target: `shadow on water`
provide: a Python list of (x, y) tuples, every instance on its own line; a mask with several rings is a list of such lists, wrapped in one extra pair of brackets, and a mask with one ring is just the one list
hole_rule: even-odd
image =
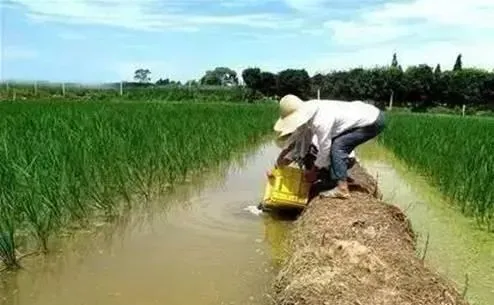
[(405, 210), (412, 223), (413, 228), (418, 235), (418, 255), (422, 255), (426, 251), (426, 262), (435, 269), (455, 282), (461, 292), (467, 287), (467, 297), (472, 305), (487, 305), (494, 304), (494, 235), (481, 230), (476, 227), (475, 222), (465, 217), (446, 200), (438, 191), (431, 187), (423, 177), (412, 171), (403, 163), (398, 160), (392, 153), (376, 143), (372, 142), (362, 146), (358, 151), (358, 156), (361, 162), (368, 172), (378, 179), (379, 187), (384, 196), (383, 200), (387, 202), (398, 206)]
[(245, 156), (201, 176), (173, 189), (166, 194), (134, 206), (139, 207), (116, 219), (112, 223), (95, 222), (96, 230), (67, 232), (51, 246), (53, 250), (49, 255), (33, 257), (23, 261), (24, 269), (17, 273), (2, 274), (0, 285), (0, 305), (40, 305), (93, 304), (111, 305), (184, 304), (245, 304), (260, 305), (269, 303), (270, 284), (284, 253), (283, 245), (292, 221), (264, 214), (258, 215), (254, 210), (263, 194), (265, 183), (265, 172), (273, 163), (279, 151), (271, 142), (256, 147)]

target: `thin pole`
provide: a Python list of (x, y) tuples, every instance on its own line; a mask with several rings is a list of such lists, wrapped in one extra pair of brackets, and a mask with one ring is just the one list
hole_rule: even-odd
[(390, 99), (389, 101), (389, 105), (388, 109), (391, 110), (393, 108), (394, 96), (394, 91), (391, 91)]
[(62, 86), (62, 95), (65, 96), (65, 84), (63, 81)]
[(123, 83), (124, 82), (120, 81), (120, 96), (124, 95), (123, 94)]

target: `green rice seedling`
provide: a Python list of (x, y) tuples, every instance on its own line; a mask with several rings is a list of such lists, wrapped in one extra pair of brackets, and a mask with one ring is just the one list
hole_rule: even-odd
[(15, 219), (12, 215), (12, 206), (9, 205), (11, 201), (9, 197), (6, 193), (2, 193), (4, 194), (0, 194), (0, 260), (3, 264), (7, 270), (14, 270), (19, 268), (20, 266), (17, 259), (16, 252), (16, 243), (15, 238), (16, 228)]
[(117, 165), (114, 173), (117, 179), (116, 185), (119, 196), (124, 200), (125, 204), (125, 210), (128, 210), (127, 211), (131, 209), (132, 199), (130, 180), (128, 179), (127, 170), (120, 161)]
[(494, 139), (492, 135), (494, 131), (494, 120), (486, 118), (401, 114), (389, 114), (389, 126), (380, 138), (380, 142), (391, 149), (396, 155), (418, 170), (434, 185), (457, 205), (464, 214), (474, 216), (481, 225), (492, 226), (494, 214)]
[(90, 198), (94, 201), (94, 206), (98, 212), (100, 210), (107, 219), (112, 219), (118, 212), (117, 201), (115, 200), (118, 193), (112, 184), (112, 173), (108, 169), (103, 167), (99, 171), (95, 171), (94, 179), (94, 183), (92, 185), (92, 191), (90, 194)]
[[(278, 113), (273, 105), (212, 104), (204, 103), (106, 103), (20, 102), (0, 104), (0, 170), (2, 177), (0, 192), (10, 209), (4, 211), (3, 215), (14, 230), (12, 235), (4, 234), (5, 244), (15, 246), (16, 232), (27, 230), (39, 243), (41, 249), (47, 252), (49, 239), (60, 231), (76, 226), (89, 226), (91, 217), (102, 216), (112, 219), (122, 218), (122, 213), (143, 202), (132, 200), (134, 195), (144, 195), (148, 197), (157, 189), (168, 191), (175, 185), (183, 183), (211, 168), (231, 159), (239, 152), (256, 143), (270, 131)], [(8, 261), (12, 256), (2, 253), (2, 257)]]
[(16, 187), (17, 183), (16, 178), (15, 171), (12, 167), (12, 164), (5, 162), (11, 158), (11, 152), (4, 133), (0, 147), (0, 184), (1, 188), (0, 197), (0, 260), (8, 270), (17, 269), (19, 266), (16, 255), (16, 243), (15, 239), (16, 227), (18, 223), (18, 218), (16, 202), (14, 199), (16, 192)]

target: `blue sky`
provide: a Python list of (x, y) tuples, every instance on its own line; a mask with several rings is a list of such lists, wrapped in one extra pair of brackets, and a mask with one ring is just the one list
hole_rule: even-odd
[(353, 67), (383, 65), (390, 63), (393, 52), (397, 52), (399, 62), (404, 66), (422, 63), (433, 65), (440, 63), (444, 69), (451, 69), (457, 54), (462, 52), (464, 66), (473, 66), (492, 70), (494, 66), (494, 0), (239, 0), (0, 0), (1, 16), (1, 79), (8, 79), (92, 82), (131, 80), (135, 69), (142, 67), (150, 69), (152, 80), (167, 78), (183, 81), (200, 78), (206, 70), (219, 66), (228, 66), (240, 73), (245, 67), (254, 66), (274, 72), (287, 68), (306, 68), (310, 74)]

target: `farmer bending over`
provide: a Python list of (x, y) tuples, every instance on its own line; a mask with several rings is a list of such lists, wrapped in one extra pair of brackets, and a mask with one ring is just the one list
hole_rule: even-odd
[[(333, 198), (346, 198), (350, 196), (347, 179), (347, 161), (349, 154), (359, 145), (379, 135), (385, 127), (384, 113), (375, 106), (359, 101), (348, 102), (335, 100), (311, 100), (304, 102), (295, 95), (286, 95), (279, 101), (280, 116), (273, 129), (278, 132), (278, 141), (290, 143), (292, 145), (299, 145), (299, 150), (308, 152), (309, 147), (306, 143), (311, 143), (314, 136), (317, 140), (318, 151), (313, 167), (305, 170), (305, 177), (308, 182), (314, 182), (317, 178), (318, 169), (329, 168), (332, 181), (337, 181), (337, 185), (334, 189), (321, 193), (319, 196)], [(276, 162), (280, 165), (285, 165), (291, 162), (284, 157), (288, 153), (284, 149)]]
[[(317, 138), (314, 134), (310, 143), (305, 142), (308, 140), (306, 136), (301, 136), (297, 138), (293, 137), (294, 133), (290, 136), (280, 137), (276, 139), (276, 145), (282, 150), (277, 159), (274, 167), (279, 167), (286, 166), (294, 162), (301, 168), (307, 169), (311, 169), (314, 165), (319, 150), (318, 145)], [(348, 163), (350, 168), (356, 161), (355, 152), (352, 150), (348, 156)], [(273, 173), (269, 171), (267, 172), (268, 177), (272, 177)]]

